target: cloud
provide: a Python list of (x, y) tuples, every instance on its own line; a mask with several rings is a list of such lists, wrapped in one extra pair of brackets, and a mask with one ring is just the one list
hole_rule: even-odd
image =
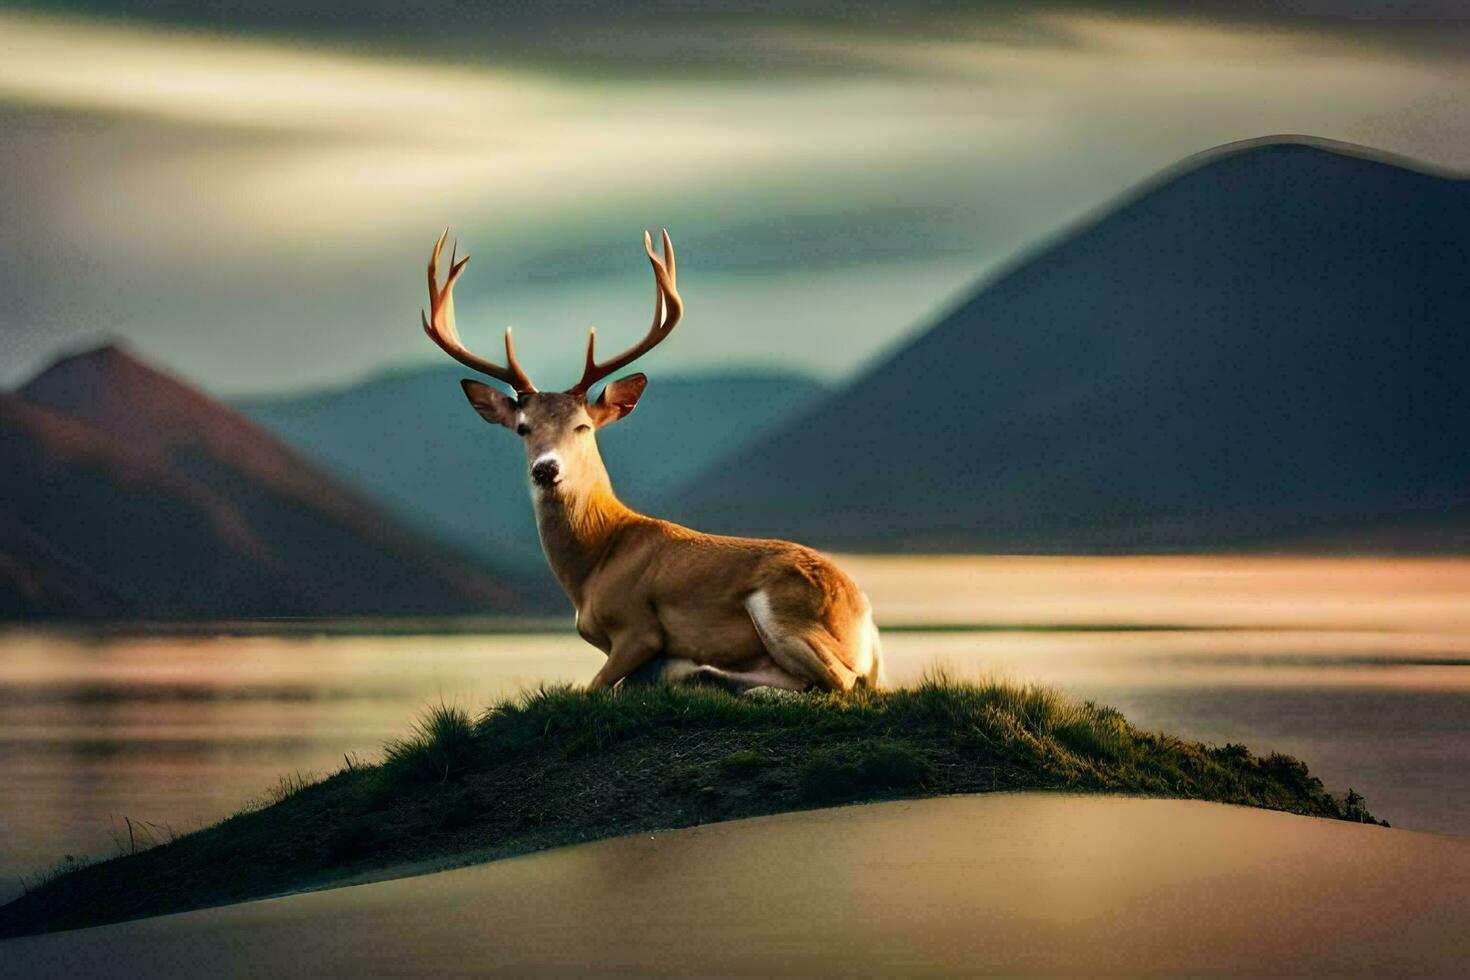
[(838, 18), (714, 18), (721, 31), (686, 31), (684, 48), (713, 49), (793, 70), (671, 78), (666, 65), (611, 76), (490, 55), (456, 58), (338, 47), (10, 12), (0, 15), (0, 121), (9, 157), (0, 205), (11, 218), (0, 244), (0, 283), (14, 297), (0, 315), (11, 382), (59, 346), (110, 332), (223, 392), (301, 386), (435, 354), (415, 331), (427, 245), (449, 223), (475, 255), (459, 303), (467, 336), (514, 321), (528, 357), (570, 365), (588, 320), (634, 334), (646, 319), (647, 271), (638, 241), (644, 226), (671, 228), (691, 314), (666, 363), (699, 366), (777, 359), (830, 373), (848, 370), (910, 333), (1001, 259), (1045, 237), (1156, 169), (1211, 145), (1272, 132), (1303, 132), (1367, 143), (1452, 166), (1470, 164), (1463, 93), (1470, 79), (1466, 61), (1421, 57), (1338, 32), (1071, 13), (976, 19), (963, 29), (882, 31)]
[(843, 49), (803, 50), (764, 43), (764, 37), (785, 31), (834, 30), (871, 38), (948, 38), (963, 36), (1019, 44), (1057, 44), (1044, 21), (1051, 15), (1134, 18), (1179, 23), (1198, 22), (1226, 29), (1330, 34), (1422, 52), (1461, 53), (1452, 34), (1468, 22), (1463, 2), (1450, 0), (1174, 0), (977, 0), (959, 5), (952, 0), (843, 0), (836, 2), (613, 0), (541, 0), (537, 3), (468, 4), (457, 0), (419, 0), (411, 5), (384, 0), (301, 0), (288, 4), (202, 3), (192, 0), (19, 0), (16, 7), (167, 28), (328, 44), (364, 51), (545, 70), (559, 75), (687, 79), (691, 76), (850, 74), (858, 64)]

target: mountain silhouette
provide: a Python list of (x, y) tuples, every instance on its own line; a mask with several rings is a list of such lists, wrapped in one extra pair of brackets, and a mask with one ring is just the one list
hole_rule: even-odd
[(744, 453), (718, 464), (666, 498), (672, 514), (706, 530), (791, 536), (822, 546), (861, 549), (1066, 553), (1214, 549), (1269, 542), (1276, 535), (1351, 551), (1355, 527), (1383, 529), (1382, 515), (1421, 530), (1402, 539), (1411, 551), (1436, 540), (1422, 530), (1437, 512), (1453, 522), (1470, 495), (1470, 185), (1353, 147), (1302, 138), (1275, 138), (1228, 146), (1185, 162), (977, 290), (913, 343)]
[[(513, 434), (488, 425), (468, 406), (458, 381), (469, 374), (456, 366), (389, 373), (340, 390), (240, 401), (236, 408), (330, 470), (339, 479), (423, 529), (502, 564), (510, 564), (551, 583), (535, 527), (521, 442)], [(731, 375), (667, 378), (654, 375), (634, 414), (598, 433), (599, 445), (619, 496), (634, 507), (651, 507), (671, 487), (686, 481), (714, 461), (741, 448), (827, 391), (816, 380), (800, 375)]]
[(350, 493), (252, 423), (206, 396), (112, 345), (58, 361), (15, 394), (0, 396), (0, 464), (8, 475), (0, 488), (0, 614), (24, 617), (59, 616), (158, 618), (431, 614), (523, 611), (528, 600), (519, 588), (412, 531)]

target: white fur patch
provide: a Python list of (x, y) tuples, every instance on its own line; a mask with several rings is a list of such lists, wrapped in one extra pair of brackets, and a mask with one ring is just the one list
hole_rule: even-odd
[(872, 616), (872, 608), (867, 596), (863, 593), (864, 611), (859, 628), (860, 635), (857, 640), (856, 655), (854, 659), (854, 670), (859, 676), (867, 678), (872, 687), (880, 687), (884, 685), (881, 645), (878, 630)]
[(677, 684), (687, 679), (700, 669), (691, 659), (668, 657), (659, 681), (666, 684)]
[(554, 462), (560, 467), (561, 462), (561, 458), (559, 454), (555, 449), (542, 454), (530, 463), (532, 468), (541, 463), (549, 461)]
[(764, 590), (756, 590), (745, 600), (745, 606), (762, 638), (777, 639), (779, 635), (775, 628), (777, 624), (770, 600)]
[(697, 668), (690, 673), (703, 673), (718, 677), (725, 683), (743, 691), (755, 688), (774, 688), (793, 691), (801, 691), (807, 686), (804, 682), (776, 666), (770, 665), (747, 671), (728, 670), (707, 666)]
[(858, 625), (858, 634), (854, 644), (853, 669), (856, 674), (865, 677), (869, 674), (872, 666), (873, 644), (873, 631), (871, 619), (871, 611), (864, 614)]

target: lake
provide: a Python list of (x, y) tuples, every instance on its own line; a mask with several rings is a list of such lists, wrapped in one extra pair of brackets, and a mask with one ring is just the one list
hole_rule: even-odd
[[(1334, 790), (1363, 792), (1374, 813), (1406, 828), (1470, 836), (1470, 560), (1239, 558), (939, 558), (847, 556), (839, 560), (869, 592), (882, 625), (890, 682), (907, 684), (938, 665), (964, 677), (988, 674), (1041, 682), (1118, 707), (1141, 727), (1298, 755)], [(19, 892), (18, 876), (50, 865), (66, 854), (103, 856), (136, 841), (196, 829), (260, 798), (285, 774), (331, 772), (347, 757), (373, 760), (386, 739), (402, 734), (424, 706), (443, 700), (472, 708), (539, 682), (585, 682), (603, 658), (569, 631), (570, 615), (562, 624), (370, 624), (320, 623), (233, 624), (213, 630), (10, 629), (0, 639), (0, 900)]]

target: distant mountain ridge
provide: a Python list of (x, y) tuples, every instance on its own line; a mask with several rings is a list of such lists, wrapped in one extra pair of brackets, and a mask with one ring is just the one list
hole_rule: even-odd
[[(654, 378), (634, 415), (598, 435), (618, 493), (634, 507), (708, 531), (786, 537), (825, 548), (882, 551), (1089, 553), (1239, 550), (1470, 554), (1470, 182), (1321, 141), (1275, 138), (1196, 156), (987, 283), (895, 355), (837, 391), (803, 375)], [(0, 405), (0, 617), (81, 616), (132, 618), (367, 615), (514, 612), (541, 607), (552, 590), (536, 536), (519, 440), (482, 422), (464, 402), (457, 366), (398, 372), (335, 391), (240, 401), (237, 413), (112, 346), (60, 361)]]
[(824, 547), (911, 551), (1090, 552), (1212, 550), (1284, 536), (1307, 542), (1309, 526), (1342, 529), (1352, 550), (1351, 528), (1385, 514), (1456, 514), (1470, 492), (1470, 181), (1410, 169), (1361, 149), (1285, 137), (1222, 148), (1148, 182), (1138, 193), (986, 284), (907, 347), (750, 449), (703, 473), (666, 498), (672, 515), (708, 530), (795, 536)]
[[(550, 582), (532, 514), (522, 443), (511, 433), (486, 424), (466, 402), (458, 381), (472, 374), (456, 365), (392, 372), (337, 390), (237, 401), (239, 411), (330, 470), (338, 478), (424, 530), (498, 562), (507, 562)], [(659, 515), (660, 497), (723, 456), (738, 451), (828, 392), (825, 386), (811, 377), (792, 374), (729, 374), (671, 378), (655, 373), (634, 414), (597, 434), (617, 494), (630, 504)]]
[(518, 612), (529, 608), (524, 590), (405, 528), (350, 493), (259, 428), (201, 393), (111, 345), (58, 361), (15, 394), (0, 395), (0, 464), (7, 476), (0, 486), (0, 615), (31, 617), (213, 618)]

